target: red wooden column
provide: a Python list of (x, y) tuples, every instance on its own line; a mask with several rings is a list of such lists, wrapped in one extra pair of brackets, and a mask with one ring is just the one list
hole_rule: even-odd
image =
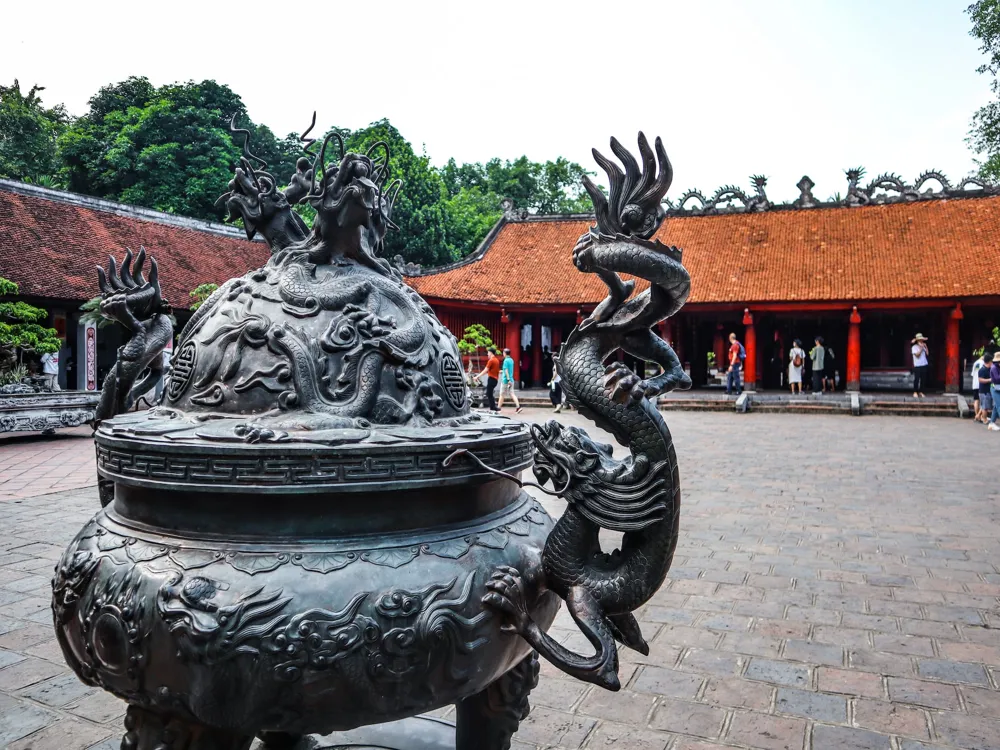
[(957, 304), (950, 313), (947, 322), (945, 349), (946, 366), (945, 377), (945, 391), (949, 393), (956, 393), (960, 391), (961, 382), (960, 375), (960, 348), (959, 325), (964, 316), (961, 309), (961, 305)]
[(744, 363), (744, 388), (748, 391), (756, 391), (757, 373), (756, 335), (753, 317), (748, 308), (744, 310), (743, 323), (746, 327), (744, 344), (746, 351), (746, 359)]
[(510, 349), (511, 354), (514, 364), (514, 383), (520, 383), (520, 362), (521, 352), (520, 348), (521, 336), (521, 321), (520, 316), (513, 314), (508, 314), (504, 311), (501, 319), (506, 325), (505, 348)]
[(532, 387), (539, 388), (543, 386), (542, 382), (542, 357), (541, 334), (541, 325), (540, 318), (536, 317), (532, 325)]
[(557, 354), (561, 345), (561, 329), (558, 324), (555, 324), (550, 328), (551, 332), (551, 351), (553, 355)]
[(860, 326), (861, 318), (855, 305), (850, 313), (847, 346), (846, 373), (846, 391), (860, 391), (860, 375), (861, 347)]

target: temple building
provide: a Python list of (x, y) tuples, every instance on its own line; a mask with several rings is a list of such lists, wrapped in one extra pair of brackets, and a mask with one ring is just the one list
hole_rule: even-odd
[(66, 344), (60, 352), (60, 386), (65, 389), (96, 390), (116, 360), (117, 349), (126, 339), (118, 324), (97, 328), (81, 320), (80, 305), (98, 295), (96, 265), (107, 266), (109, 255), (121, 261), (127, 247), (135, 251), (144, 246), (163, 270), (161, 278), (163, 296), (172, 304), (179, 327), (191, 316), (191, 291), (205, 282), (218, 283), (263, 265), (269, 256), (268, 246), (260, 242), (248, 242), (242, 229), (7, 180), (0, 180), (0, 275), (19, 284), (20, 298), (49, 311), (48, 325), (55, 328)]
[[(938, 390), (968, 389), (963, 379), (973, 349), (987, 343), (1000, 318), (1000, 190), (970, 179), (954, 187), (941, 175), (927, 172), (911, 186), (887, 174), (860, 188), (860, 170), (849, 171), (846, 197), (836, 202), (817, 202), (808, 176), (799, 181), (800, 198), (788, 205), (772, 204), (765, 194), (766, 179), (755, 176), (753, 196), (728, 186), (709, 199), (694, 191), (665, 206), (666, 218), (657, 235), (663, 243), (679, 247), (692, 278), (692, 293), (685, 308), (662, 326), (662, 335), (674, 346), (698, 388), (720, 384), (716, 363), (725, 362), (730, 331), (746, 344), (746, 385), (760, 390), (783, 387), (790, 345), (798, 337), (807, 351), (820, 335), (835, 354), (842, 389), (905, 388), (908, 384), (911, 340), (918, 331), (928, 337), (933, 374)], [(60, 378), (63, 387), (97, 387), (123, 338), (114, 325), (96, 331), (80, 318), (79, 305), (97, 294), (95, 266), (143, 245), (163, 269), (164, 295), (174, 306), (179, 325), (190, 315), (190, 292), (201, 283), (221, 282), (264, 264), (270, 252), (264, 243), (247, 241), (241, 229), (0, 179), (0, 275), (18, 283), (23, 298), (50, 311), (50, 322), (66, 340)], [(572, 328), (602, 300), (607, 291), (596, 275), (581, 273), (572, 265), (572, 247), (594, 221), (587, 215), (540, 216), (523, 213), (510, 206), (472, 256), (450, 266), (425, 270), (407, 264), (401, 270), (458, 338), (471, 323), (486, 325), (497, 345), (512, 349), (519, 379), (526, 386), (544, 387), (551, 373), (552, 354)], [(87, 379), (87, 357), (95, 359), (96, 378)], [(935, 181), (937, 192), (924, 188)]]
[[(822, 204), (811, 196), (812, 181), (803, 176), (797, 201), (781, 206), (767, 201), (763, 177), (753, 177), (756, 194), (750, 197), (735, 187), (723, 188), (710, 200), (692, 191), (670, 206), (656, 238), (681, 249), (693, 282), (690, 298), (684, 309), (661, 329), (688, 369), (696, 387), (720, 383), (714, 363), (726, 363), (729, 333), (734, 332), (746, 347), (745, 379), (748, 389), (784, 388), (789, 349), (796, 338), (808, 352), (819, 335), (834, 352), (842, 389), (906, 388), (910, 384), (911, 342), (917, 332), (929, 337), (933, 378), (938, 388), (950, 392), (969, 388), (963, 377), (973, 349), (989, 341), (993, 326), (1000, 323), (1000, 191), (971, 178), (954, 188), (941, 174), (925, 173), (911, 187), (892, 175), (881, 176), (864, 188), (857, 186), (862, 170), (849, 170), (847, 198)], [(578, 238), (594, 223), (588, 215), (541, 216), (518, 213), (509, 209), (472, 256), (450, 266), (423, 271), (410, 267), (410, 281), (458, 337), (469, 324), (486, 325), (496, 343), (511, 349), (521, 383), (543, 388), (550, 371), (551, 354), (571, 329), (605, 297), (607, 289), (596, 275), (578, 272), (570, 254)], [(932, 180), (940, 190), (920, 190)]]

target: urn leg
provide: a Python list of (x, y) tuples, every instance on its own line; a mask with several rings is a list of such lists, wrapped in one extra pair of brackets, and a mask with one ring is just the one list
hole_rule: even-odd
[(511, 670), (477, 694), (463, 700), (457, 704), (456, 739), (456, 750), (509, 750), (512, 736), (517, 731), (519, 724), (530, 712), (528, 697), (530, 692), (538, 684), (539, 664), (537, 653), (533, 652)]
[(243, 735), (216, 729), (177, 718), (154, 713), (134, 706), (129, 706), (124, 722), (126, 731), (121, 743), (121, 750), (248, 750), (253, 740), (253, 735)]

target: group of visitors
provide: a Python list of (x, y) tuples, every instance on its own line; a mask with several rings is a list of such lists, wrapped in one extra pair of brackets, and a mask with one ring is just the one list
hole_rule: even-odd
[[(475, 377), (480, 380), (486, 375), (486, 393), (488, 409), (493, 413), (499, 413), (503, 405), (505, 396), (510, 396), (515, 406), (515, 413), (521, 412), (522, 408), (514, 388), (514, 362), (509, 349), (503, 349), (504, 358), (501, 364), (496, 348), (490, 347), (488, 351), (488, 359), (485, 369)], [(498, 404), (495, 397), (495, 391), (499, 382), (501, 390)]]
[[(504, 348), (502, 363), (495, 347), (489, 347), (486, 367), (474, 378), (481, 381), (486, 376), (486, 395), (488, 411), (498, 413), (502, 410), (505, 397), (510, 397), (515, 407), (515, 413), (520, 413), (522, 409), (515, 387), (514, 361), (509, 348)], [(565, 402), (565, 396), (561, 386), (561, 378), (556, 367), (552, 367), (549, 384), (550, 400), (556, 413), (561, 412)], [(498, 383), (500, 387), (499, 401), (496, 400), (495, 393)]]
[(985, 424), (990, 431), (1000, 431), (1000, 349), (994, 345), (985, 347), (983, 354), (974, 362), (971, 373), (974, 385), (978, 383), (978, 391), (975, 395), (974, 402), (974, 421)]
[(793, 340), (793, 345), (789, 352), (788, 379), (791, 394), (802, 394), (804, 374), (808, 357), (811, 376), (811, 388), (812, 392), (820, 395), (827, 391), (834, 392), (837, 387), (835, 357), (832, 347), (826, 345), (822, 336), (815, 336), (814, 341), (814, 346), (807, 354), (803, 348), (801, 340), (797, 338)]

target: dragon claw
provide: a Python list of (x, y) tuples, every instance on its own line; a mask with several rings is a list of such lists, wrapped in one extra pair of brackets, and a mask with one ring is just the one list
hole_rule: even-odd
[(523, 582), (519, 572), (515, 569), (508, 566), (502, 566), (497, 569), (486, 583), (487, 593), (481, 598), (484, 605), (496, 610), (504, 616), (506, 622), (501, 625), (501, 629), (505, 632), (516, 633), (524, 633), (530, 623), (531, 619), (526, 605)]

